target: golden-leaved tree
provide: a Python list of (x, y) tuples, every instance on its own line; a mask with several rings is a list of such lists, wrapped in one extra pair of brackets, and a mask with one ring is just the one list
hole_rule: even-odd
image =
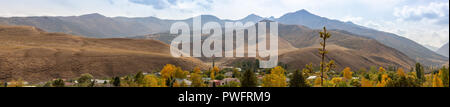
[(354, 73), (350, 71), (352, 70), (348, 67), (347, 67), (342, 71), (343, 73), (344, 79), (347, 81), (351, 80), (353, 76), (352, 76), (353, 74)]
[[(440, 75), (438, 75), (441, 74), (442, 73), (440, 73), (438, 74), (435, 74), (434, 74), (432, 83), (432, 87), (443, 87), (444, 85)], [(441, 70), (440, 70), (440, 72), (443, 72)]]
[(164, 83), (162, 82), (161, 81), (159, 78), (153, 75), (146, 75), (145, 77), (144, 75), (143, 82), (143, 86), (146, 87), (160, 87), (164, 86)]
[(191, 87), (203, 87), (205, 86), (202, 79), (202, 73), (200, 69), (201, 68), (195, 67), (193, 73), (191, 73), (190, 78), (191, 82), (192, 80)]
[(219, 73), (220, 69), (218, 67), (214, 66), (212, 70), (211, 69), (211, 73), (210, 76), (211, 80), (215, 80), (215, 75)]
[[(382, 67), (380, 67), (379, 70), (379, 72), (381, 76), (381, 80), (377, 82), (379, 83), (376, 84), (376, 87), (385, 87), (390, 80), (391, 82), (391, 80), (386, 72), (386, 70)], [(398, 69), (397, 73), (399, 74), (403, 74), (404, 77), (404, 74), (403, 69), (399, 68), (401, 69)]]
[(362, 78), (361, 83), (361, 87), (373, 87), (373, 81), (367, 80), (369, 79)]
[(263, 83), (262, 86), (265, 87), (286, 87), (287, 85), (285, 73), (287, 71), (282, 68), (283, 67), (278, 66), (276, 67), (272, 69), (271, 68), (271, 72), (270, 74), (266, 74), (263, 79)]
[(161, 71), (160, 73), (163, 79), (164, 83), (166, 83), (169, 87), (173, 87), (173, 84), (175, 80), (174, 75), (175, 77), (175, 72), (177, 71), (177, 67), (171, 64), (167, 64)]

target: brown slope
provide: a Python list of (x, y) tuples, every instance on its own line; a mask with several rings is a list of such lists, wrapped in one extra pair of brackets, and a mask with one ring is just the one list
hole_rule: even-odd
[(56, 33), (48, 33), (34, 27), (22, 26), (0, 26), (0, 81), (23, 78), (25, 81), (36, 82), (47, 81), (56, 78), (75, 78), (84, 73), (89, 73), (98, 78), (129, 75), (141, 71), (146, 72), (150, 72), (154, 70), (158, 70), (166, 64), (173, 64), (181, 67), (187, 70), (196, 66), (205, 67), (200, 60), (189, 58), (175, 58), (170, 55), (168, 45), (159, 41), (149, 40), (127, 39), (102, 39), (86, 38), (64, 34)]
[[(366, 68), (373, 66), (381, 66), (385, 67), (390, 66), (402, 67), (408, 70), (414, 63), (414, 61), (404, 54), (392, 48), (386, 46), (372, 39), (366, 38), (349, 33), (345, 31), (330, 31), (333, 36), (328, 41), (330, 52), (329, 58), (336, 60), (339, 69), (346, 67), (352, 67), (353, 69)], [(287, 64), (289, 64), (291, 69), (297, 69), (303, 67), (305, 64), (314, 63), (318, 64), (320, 60), (318, 54), (318, 46), (320, 42), (319, 34), (320, 30), (313, 30), (303, 26), (295, 25), (287, 25), (279, 24), (279, 48), (280, 62)], [(253, 60), (256, 58), (215, 58), (216, 64), (224, 66), (232, 66), (239, 62)], [(165, 34), (158, 34), (149, 36), (155, 39), (168, 42), (172, 40), (173, 35)], [(199, 58), (205, 61), (213, 61), (209, 58)], [(247, 49), (247, 44), (244, 48)]]
[[(375, 40), (361, 37), (344, 31), (330, 31), (332, 37), (327, 41), (329, 45), (327, 48), (330, 52), (328, 59), (335, 60), (338, 65), (338, 68), (341, 69), (345, 67), (350, 67), (354, 69), (365, 68), (372, 66), (385, 66), (383, 67), (391, 66), (402, 67), (408, 69), (413, 65), (414, 61), (404, 54), (392, 48), (386, 46), (380, 43)], [(306, 63), (312, 62), (317, 64), (319, 60), (318, 50), (319, 46), (318, 46), (321, 40), (318, 35), (321, 30), (313, 30), (303, 26), (291, 25), (280, 25), (280, 37), (290, 42), (291, 44), (300, 49), (284, 54), (280, 55), (280, 62), (287, 63), (293, 65), (299, 65), (303, 67)]]
[[(326, 57), (327, 61), (331, 60), (335, 61), (337, 66), (336, 70), (340, 71), (341, 70), (346, 67), (349, 67), (353, 69), (366, 68), (370, 68), (371, 66), (380, 67), (386, 67), (390, 66), (397, 67), (401, 67), (405, 69), (409, 69), (412, 65), (412, 61), (405, 62), (398, 58), (389, 56), (385, 56), (376, 54), (369, 54), (364, 52), (351, 49), (344, 48), (336, 45), (328, 46), (330, 53)], [(320, 47), (311, 47), (307, 48), (304, 48), (294, 51), (280, 55), (280, 61), (291, 66), (296, 66), (299, 68), (303, 68), (305, 64), (313, 63), (317, 67), (320, 62), (321, 58), (317, 50)]]

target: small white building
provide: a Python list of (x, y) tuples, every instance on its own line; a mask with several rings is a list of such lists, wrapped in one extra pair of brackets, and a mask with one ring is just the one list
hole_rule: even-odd
[(104, 84), (105, 82), (108, 83), (110, 82), (110, 80), (106, 80), (94, 79), (93, 82), (94, 80), (96, 84)]
[(187, 79), (176, 79), (177, 83), (181, 84), (182, 83), (184, 82), (186, 85), (187, 86), (191, 86), (192, 83), (193, 82)]
[(233, 76), (233, 72), (227, 72), (223, 75), (225, 75), (225, 77), (232, 77)]
[(310, 76), (306, 79), (309, 80), (314, 80), (318, 77), (316, 76)]

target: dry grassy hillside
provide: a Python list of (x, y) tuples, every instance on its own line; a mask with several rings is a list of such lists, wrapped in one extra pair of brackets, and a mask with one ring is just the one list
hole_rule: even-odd
[(140, 71), (147, 72), (160, 69), (166, 64), (174, 64), (180, 66), (186, 70), (189, 70), (196, 66), (205, 67), (200, 60), (189, 58), (173, 58), (170, 54), (168, 45), (159, 41), (151, 40), (125, 39), (102, 39), (86, 38), (58, 33), (48, 33), (34, 27), (24, 26), (0, 26), (0, 80), (8, 80), (21, 78), (27, 81), (34, 82), (46, 81), (57, 78), (74, 78), (79, 76), (84, 73), (89, 73), (98, 78), (129, 75)]
[[(352, 69), (369, 68), (372, 66), (381, 66), (386, 67), (390, 66), (401, 67), (405, 69), (410, 69), (411, 65), (414, 65), (414, 61), (406, 55), (395, 49), (384, 45), (376, 41), (376, 40), (363, 37), (341, 30), (334, 30), (330, 32), (333, 36), (329, 39), (327, 49), (331, 50), (327, 59), (335, 60), (337, 64), (337, 70), (340, 70), (346, 67), (351, 67)], [(315, 30), (299, 25), (289, 25), (279, 24), (279, 62), (290, 65), (289, 69), (299, 69), (310, 63), (319, 64), (320, 59), (318, 52), (319, 45), (321, 41), (318, 35), (321, 30)], [(215, 58), (214, 60), (216, 65), (227, 66), (232, 66), (240, 62), (252, 60), (256, 58)], [(176, 36), (166, 33), (162, 33), (148, 36), (153, 39), (169, 42)], [(212, 63), (213, 59), (202, 57), (201, 60), (207, 63)], [(250, 46), (246, 45), (242, 48), (246, 49)], [(252, 47), (257, 47), (253, 45), (249, 45)], [(261, 57), (256, 59), (262, 59)]]
[[(362, 37), (343, 31), (329, 31), (333, 36), (328, 41), (327, 49), (331, 52), (327, 56), (327, 60), (335, 60), (339, 71), (346, 67), (351, 67), (352, 69), (369, 68), (372, 66), (381, 66), (386, 67), (390, 66), (401, 67), (408, 70), (414, 63), (414, 61), (404, 54), (392, 48), (386, 46), (380, 43), (375, 40)], [(321, 30), (313, 30), (303, 26), (293, 25), (287, 25), (279, 24), (279, 45), (280, 49), (279, 54), (279, 61), (290, 66), (289, 69), (299, 69), (310, 63), (317, 64), (316, 67), (320, 62), (320, 57), (318, 53), (320, 39), (318, 35)], [(225, 60), (223, 64), (226, 65), (232, 65), (237, 62), (243, 61), (243, 59), (238, 59), (234, 58)]]

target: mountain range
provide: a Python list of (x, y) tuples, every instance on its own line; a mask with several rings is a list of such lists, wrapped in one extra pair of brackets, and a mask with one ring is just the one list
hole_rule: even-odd
[[(372, 66), (380, 66), (385, 67), (394, 66), (409, 69), (414, 64), (414, 60), (411, 59), (406, 55), (390, 47), (384, 45), (373, 39), (362, 37), (340, 30), (330, 30), (332, 37), (327, 41), (329, 54), (327, 55), (326, 60), (334, 60), (337, 67), (335, 70), (341, 70), (347, 67), (356, 69), (363, 68), (369, 68)], [(279, 24), (279, 62), (289, 65), (290, 66), (286, 69), (295, 70), (306, 66), (303, 66), (310, 63), (316, 64), (320, 64), (320, 56), (317, 49), (319, 49), (321, 40), (317, 35), (322, 30), (316, 30), (300, 25), (291, 25)], [(243, 59), (235, 59), (233, 60), (228, 60), (222, 61), (231, 66), (235, 61), (240, 61)]]
[[(181, 20), (171, 20), (161, 19), (154, 17), (140, 17), (136, 18), (118, 17), (108, 17), (98, 14), (87, 14), (89, 15), (62, 17), (20, 17), (0, 18), (0, 24), (7, 25), (22, 25), (35, 26), (49, 32), (61, 32), (76, 35), (80, 35), (89, 37), (102, 38), (131, 37), (143, 35), (163, 33), (168, 31), (172, 23), (182, 21), (189, 23), (192, 23), (192, 18)], [(330, 19), (313, 14), (305, 10), (300, 10), (295, 12), (285, 14), (279, 18), (269, 17), (271, 18), (266, 18), (253, 14), (250, 15), (242, 19), (234, 20), (221, 19), (212, 15), (201, 15), (203, 24), (210, 21), (220, 22), (223, 26), (223, 22), (234, 22), (238, 21), (245, 22), (249, 21), (252, 22), (257, 22), (265, 19), (269, 19), (287, 25), (301, 25), (313, 29), (320, 29), (325, 26), (329, 29), (340, 30), (362, 37), (373, 39), (389, 47), (391, 47), (405, 54), (412, 59), (428, 65), (433, 65), (442, 64), (448, 62), (448, 58), (436, 53), (413, 41), (403, 37), (390, 33), (384, 32), (354, 24), (350, 22), (345, 22)]]
[(438, 53), (444, 56), (449, 57), (449, 43), (448, 43), (444, 45), (436, 51)]
[[(394, 66), (409, 69), (416, 62), (404, 54), (390, 47), (384, 45), (373, 39), (368, 38), (355, 35), (342, 30), (330, 30), (329, 32), (333, 35), (331, 39), (328, 40), (328, 45), (330, 52), (329, 57), (325, 58), (328, 60), (332, 60), (336, 61), (337, 66), (336, 70), (340, 70), (346, 67), (357, 68), (369, 68), (373, 66), (380, 66), (385, 67)], [(322, 30), (316, 30), (300, 25), (291, 25), (279, 24), (279, 39), (278, 46), (279, 62), (292, 66), (287, 69), (294, 70), (303, 67), (307, 64), (311, 63), (318, 64), (320, 57), (317, 50), (320, 46), (320, 38), (316, 35)], [(251, 61), (257, 59), (265, 59), (258, 57), (256, 58), (214, 58), (216, 65), (231, 66), (244, 61)], [(159, 33), (150, 35), (133, 37), (134, 38), (144, 38), (158, 40), (165, 42), (169, 44), (177, 36), (167, 33)], [(211, 62), (212, 58), (206, 58), (202, 57), (201, 60), (205, 62)], [(250, 44), (243, 49), (250, 47), (257, 47)], [(203, 35), (204, 39), (205, 38), (211, 35)], [(224, 31), (222, 35), (226, 34)], [(249, 36), (246, 33), (245, 36)], [(244, 39), (248, 41), (248, 38)]]

